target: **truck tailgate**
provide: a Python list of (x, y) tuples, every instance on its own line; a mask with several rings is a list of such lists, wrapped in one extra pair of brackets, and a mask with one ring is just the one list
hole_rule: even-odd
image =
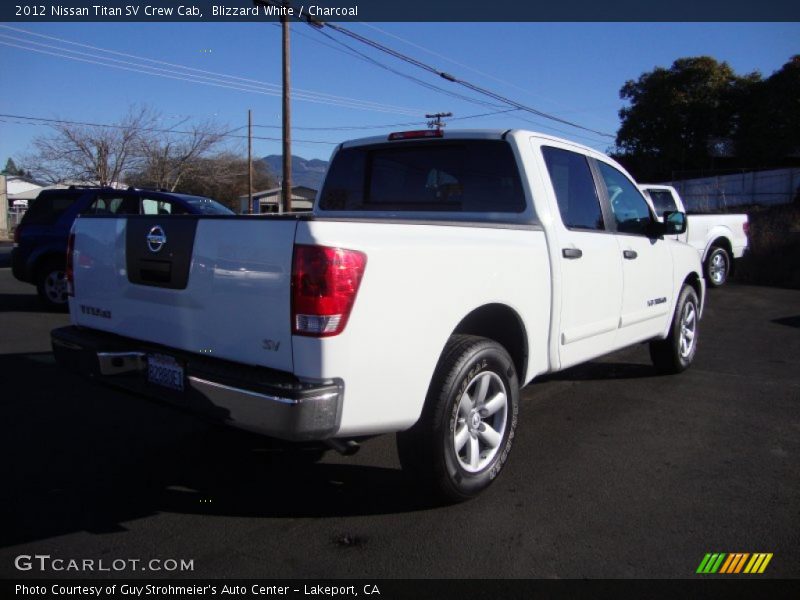
[(74, 265), (75, 296), (70, 303), (72, 323), (212, 357), (292, 372), (290, 296), (293, 245), (297, 223), (296, 219), (222, 218), (187, 216), (136, 216), (124, 218), (81, 218), (76, 221)]

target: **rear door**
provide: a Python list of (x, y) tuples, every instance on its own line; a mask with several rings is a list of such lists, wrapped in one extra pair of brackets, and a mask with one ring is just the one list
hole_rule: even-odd
[(76, 225), (75, 282), (76, 296), (71, 305), (72, 319), (77, 324), (212, 357), (292, 371), (290, 307), (290, 277), (296, 220), (235, 217), (211, 217), (160, 215), (143, 215), (124, 218), (80, 218)]
[(617, 239), (608, 228), (589, 163), (585, 155), (568, 149), (552, 146), (542, 146), (542, 151), (556, 198), (560, 220), (554, 224), (559, 244), (554, 253), (557, 263), (554, 267), (560, 269), (561, 289), (559, 336), (559, 355), (562, 368), (578, 363), (607, 352), (613, 346), (619, 321), (623, 285), (621, 259)]

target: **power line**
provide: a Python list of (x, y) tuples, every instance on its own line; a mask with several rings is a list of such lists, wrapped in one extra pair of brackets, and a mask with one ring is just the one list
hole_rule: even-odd
[[(21, 119), (29, 122), (18, 123), (21, 124), (33, 125), (48, 124), (60, 124), (125, 129), (125, 125), (95, 123), (89, 122), (38, 117), (22, 115), (0, 114), (0, 118), (13, 119)], [(196, 131), (187, 131), (171, 129), (152, 128), (148, 127), (137, 129), (141, 131), (163, 133), (170, 133), (184, 135), (197, 135)], [(224, 133), (218, 134), (220, 137), (242, 139), (247, 139), (247, 135), (235, 135), (230, 132), (240, 130), (242, 128), (237, 128)], [(299, 143), (316, 144), (336, 145), (340, 142), (332, 142), (317, 140), (304, 140), (294, 140)], [(281, 138), (276, 137), (258, 136), (253, 136), (253, 139), (269, 141), (281, 141)]]
[[(220, 78), (234, 80), (231, 84), (242, 85), (256, 84), (255, 87), (264, 87), (280, 91), (281, 87), (279, 84), (274, 84), (253, 79), (190, 67), (176, 63), (172, 63), (76, 42), (23, 29), (0, 24), (0, 28), (11, 30), (17, 32), (88, 49), (133, 59), (176, 68), (185, 71), (215, 76), (214, 80)], [(357, 103), (403, 109), (403, 107), (396, 107), (382, 103), (378, 103), (299, 88), (295, 88), (298, 92), (318, 97)], [(127, 64), (132, 64), (126, 61), (117, 61), (111, 58), (88, 54), (64, 48), (56, 48), (65, 51)], [(21, 40), (17, 38), (10, 38), (16, 41), (52, 47), (29, 40)], [(157, 68), (145, 65), (136, 65), (144, 68), (155, 69)], [(156, 69), (174, 73), (174, 70), (163, 69)], [(181, 74), (196, 77), (201, 77), (185, 73)], [(404, 109), (408, 111), (413, 109)]]
[[(280, 86), (273, 84), (223, 74), (218, 77), (201, 75), (124, 61), (108, 57), (13, 37), (6, 34), (0, 34), (1, 37), (11, 41), (0, 40), (0, 44), (29, 51), (112, 68), (224, 88), (272, 96), (280, 96)], [(379, 112), (390, 112), (409, 115), (419, 114), (419, 110), (310, 91), (299, 91), (298, 98), (306, 101), (349, 108)], [(90, 46), (102, 52), (107, 52), (133, 57), (140, 60), (170, 65), (189, 71), (205, 72), (198, 69), (135, 56)], [(53, 38), (66, 43), (87, 46), (58, 38)], [(14, 29), (4, 25), (0, 25), (1, 28)], [(240, 81), (251, 81), (255, 83), (240, 83)], [(204, 71), (216, 76), (215, 72)], [(32, 44), (40, 48), (31, 47)], [(53, 36), (41, 36), (49, 38)]]
[(531, 91), (514, 83), (473, 67), (469, 65), (449, 57), (391, 32), (385, 30), (370, 23), (360, 22), (359, 24), (379, 32), (387, 36), (391, 37), (411, 46), (463, 68), (473, 72), (481, 76), (516, 89), (526, 94), (537, 97), (548, 102), (556, 103), (556, 100)]
[[(428, 122), (425, 120), (375, 125), (349, 125), (324, 127), (302, 126), (295, 127), (292, 129), (312, 131), (351, 131), (377, 129), (385, 129), (399, 127), (424, 126)], [(447, 121), (465, 120), (490, 116), (494, 116), (518, 111), (520, 109), (513, 108), (459, 117), (451, 117)], [(260, 125), (254, 124), (253, 127), (279, 129), (280, 125)]]
[(587, 127), (531, 107), (463, 79), (458, 78), (450, 74), (371, 39), (333, 23), (325, 22), (324, 25), (339, 33), (391, 56), (449, 81), (460, 85), (477, 93), (487, 96), (505, 104), (533, 114), (537, 116), (605, 137), (614, 138), (614, 135)]
[[(497, 108), (498, 105), (483, 101), (460, 94), (435, 85), (413, 76), (393, 68), (377, 60), (328, 34), (324, 30), (314, 27), (316, 31), (330, 40), (335, 44), (344, 48), (345, 50), (317, 40), (314, 41), (358, 59), (411, 81), (416, 84), (431, 90), (436, 91), (457, 99), (482, 106)], [(303, 36), (312, 39), (311, 36)]]

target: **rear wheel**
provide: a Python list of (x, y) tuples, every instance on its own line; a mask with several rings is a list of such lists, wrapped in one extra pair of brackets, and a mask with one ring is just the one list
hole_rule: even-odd
[(676, 307), (668, 337), (664, 340), (658, 340), (650, 342), (649, 347), (652, 361), (658, 372), (666, 374), (675, 374), (683, 371), (689, 367), (693, 361), (696, 352), (699, 320), (699, 301), (695, 291), (690, 285), (685, 285), (681, 291)]
[(706, 260), (706, 278), (709, 284), (713, 287), (719, 287), (725, 284), (728, 278), (730, 272), (731, 260), (727, 251), (721, 247), (713, 247), (710, 253)]
[(51, 258), (39, 269), (37, 281), (37, 291), (41, 300), (49, 309), (53, 310), (66, 311), (68, 307), (68, 297), (66, 275), (66, 259)]
[(402, 466), (441, 500), (456, 502), (471, 498), (490, 485), (500, 473), (511, 449), (518, 416), (519, 385), (512, 359), (504, 348), (492, 340), (474, 336), (457, 335), (450, 339), (439, 362), (419, 421), (409, 430), (397, 434), (398, 452)]

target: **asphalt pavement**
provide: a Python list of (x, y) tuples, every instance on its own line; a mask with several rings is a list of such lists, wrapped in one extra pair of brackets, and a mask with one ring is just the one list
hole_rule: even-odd
[(42, 311), (32, 287), (12, 280), (5, 247), (0, 248), (0, 451), (0, 577), (87, 577), (88, 573), (17, 571), (13, 559), (22, 554), (45, 554), (66, 559), (192, 559), (193, 572), (119, 572), (93, 575), (135, 577), (392, 578), (691, 578), (708, 552), (774, 553), (763, 577), (800, 577), (800, 291), (732, 285), (710, 293), (694, 366), (679, 376), (657, 376), (643, 345), (537, 381), (523, 390), (517, 436), (509, 463), (497, 482), (479, 498), (457, 506), (435, 507), (419, 496), (400, 472), (392, 435), (369, 440), (354, 458), (329, 453), (320, 465), (299, 466), (257, 437), (214, 426), (174, 408), (88, 382), (56, 366), (49, 347), (49, 329), (68, 323), (68, 316)]

